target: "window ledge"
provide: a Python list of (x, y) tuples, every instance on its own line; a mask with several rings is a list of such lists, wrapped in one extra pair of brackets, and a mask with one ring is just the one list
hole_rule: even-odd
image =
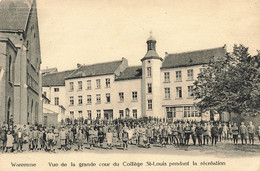
[(82, 89), (78, 89), (77, 91), (82, 91)]
[(196, 81), (193, 79), (188, 79), (185, 81)]
[(110, 86), (108, 87), (104, 87), (107, 89), (108, 88), (112, 88)]
[(74, 106), (74, 104), (70, 104), (69, 106)]
[(147, 109), (147, 111), (152, 111), (152, 109)]
[(94, 88), (97, 89), (102, 89), (100, 88)]
[(87, 88), (86, 90), (91, 90), (91, 88), (89, 89)]
[(175, 100), (182, 100), (184, 98), (175, 98)]
[(94, 103), (97, 105), (102, 104), (100, 103)]
[(177, 80), (174, 82), (182, 82), (182, 80)]
[(86, 105), (91, 105), (91, 103), (87, 103)]
[(194, 97), (187, 97), (187, 99), (194, 99)]
[(111, 104), (111, 102), (107, 102), (104, 104)]
[(162, 83), (171, 83), (171, 81), (165, 81)]
[(73, 92), (75, 90), (69, 90), (69, 92)]
[(165, 98), (162, 100), (171, 100), (171, 98)]

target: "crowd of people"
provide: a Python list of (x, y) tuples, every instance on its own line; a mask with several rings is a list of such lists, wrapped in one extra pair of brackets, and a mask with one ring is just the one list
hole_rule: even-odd
[[(27, 125), (18, 128), (16, 125), (12, 127), (2, 126), (0, 129), (0, 152), (21, 152), (26, 150), (33, 151), (41, 151), (54, 152), (58, 150), (66, 151), (71, 150), (76, 146), (76, 151), (82, 151), (84, 147), (93, 150), (97, 148), (111, 149), (115, 148), (127, 150), (129, 144), (136, 145), (139, 147), (152, 148), (151, 144), (164, 148), (168, 145), (179, 146), (197, 145), (199, 146), (210, 145), (214, 146), (220, 141), (231, 142), (237, 145), (240, 138), (242, 144), (249, 144), (253, 145), (256, 137), (260, 142), (260, 126), (255, 127), (251, 121), (247, 126), (241, 121), (241, 125), (225, 123), (209, 122), (182, 122), (180, 121), (171, 123), (163, 122), (148, 123), (124, 122), (100, 124), (84, 124), (62, 125), (58, 127), (47, 127), (40, 125), (31, 126)], [(26, 143), (29, 148), (23, 148)]]

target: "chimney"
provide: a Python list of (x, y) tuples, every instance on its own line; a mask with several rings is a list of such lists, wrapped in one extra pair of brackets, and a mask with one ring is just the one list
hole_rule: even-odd
[(165, 52), (165, 57), (167, 57), (168, 56), (168, 52)]
[(82, 65), (78, 63), (77, 64), (77, 68), (80, 68)]

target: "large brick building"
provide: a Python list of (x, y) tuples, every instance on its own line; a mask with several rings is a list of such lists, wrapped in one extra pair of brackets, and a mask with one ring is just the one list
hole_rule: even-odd
[(217, 58), (225, 55), (226, 51), (225, 46), (211, 49), (194, 51), (175, 54), (166, 54), (164, 58), (159, 57), (156, 51), (156, 40), (151, 36), (147, 41), (147, 52), (143, 58), (140, 58), (143, 65), (137, 66), (128, 66), (127, 59), (123, 58), (121, 60), (95, 64), (91, 65), (84, 65), (80, 66), (74, 70), (47, 74), (43, 76), (43, 91), (53, 104), (62, 105), (66, 108), (66, 113), (67, 117), (80, 117), (92, 119), (100, 118), (104, 119), (127, 118), (125, 117), (136, 118), (144, 116), (150, 116), (162, 118), (197, 120), (202, 120), (202, 115), (194, 105), (195, 101), (192, 94), (193, 88), (193, 84), (199, 73), (203, 70), (204, 64), (207, 64), (212, 56)]
[(36, 0), (5, 0), (0, 2), (0, 36), (1, 40), (0, 49), (0, 62), (4, 61), (5, 63), (1, 70), (2, 76), (0, 80), (1, 97), (2, 95), (0, 106), (0, 115), (1, 121), (9, 122), (9, 118), (12, 117), (15, 124), (21, 125), (29, 123), (29, 124), (40, 123), (42, 119), (41, 84), (40, 69), (41, 61), (40, 46), (38, 22)]

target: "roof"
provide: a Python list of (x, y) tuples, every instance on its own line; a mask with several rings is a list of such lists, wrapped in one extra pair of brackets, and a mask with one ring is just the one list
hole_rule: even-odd
[(73, 71), (76, 71), (74, 70), (67, 70), (67, 71), (52, 73), (47, 74), (42, 76), (42, 85), (43, 87), (56, 86), (65, 86), (65, 77), (69, 76)]
[(132, 67), (128, 67), (114, 80), (116, 81), (125, 80), (140, 79), (142, 78), (142, 66), (130, 66)]
[(69, 76), (65, 79), (70, 79), (83, 77), (87, 77), (96, 76), (105, 75), (114, 74), (114, 73), (121, 64), (122, 62), (122, 60), (118, 60), (118, 61), (107, 62), (105, 63), (101, 63), (90, 65), (83, 65), (74, 72)]
[(26, 25), (30, 9), (30, 7), (29, 7), (31, 2), (29, 2), (25, 0), (3, 0), (1, 1), (0, 2), (0, 30), (25, 30)]
[(225, 56), (226, 51), (225, 46), (224, 47), (220, 47), (211, 49), (201, 50), (189, 52), (180, 53), (172, 54), (168, 54), (165, 58), (162, 65), (162, 68), (166, 68), (183, 67), (188, 66), (206, 64), (210, 62), (211, 57), (217, 58)]
[(57, 68), (48, 68), (46, 69), (42, 69), (41, 72), (43, 74), (54, 73), (58, 71)]

